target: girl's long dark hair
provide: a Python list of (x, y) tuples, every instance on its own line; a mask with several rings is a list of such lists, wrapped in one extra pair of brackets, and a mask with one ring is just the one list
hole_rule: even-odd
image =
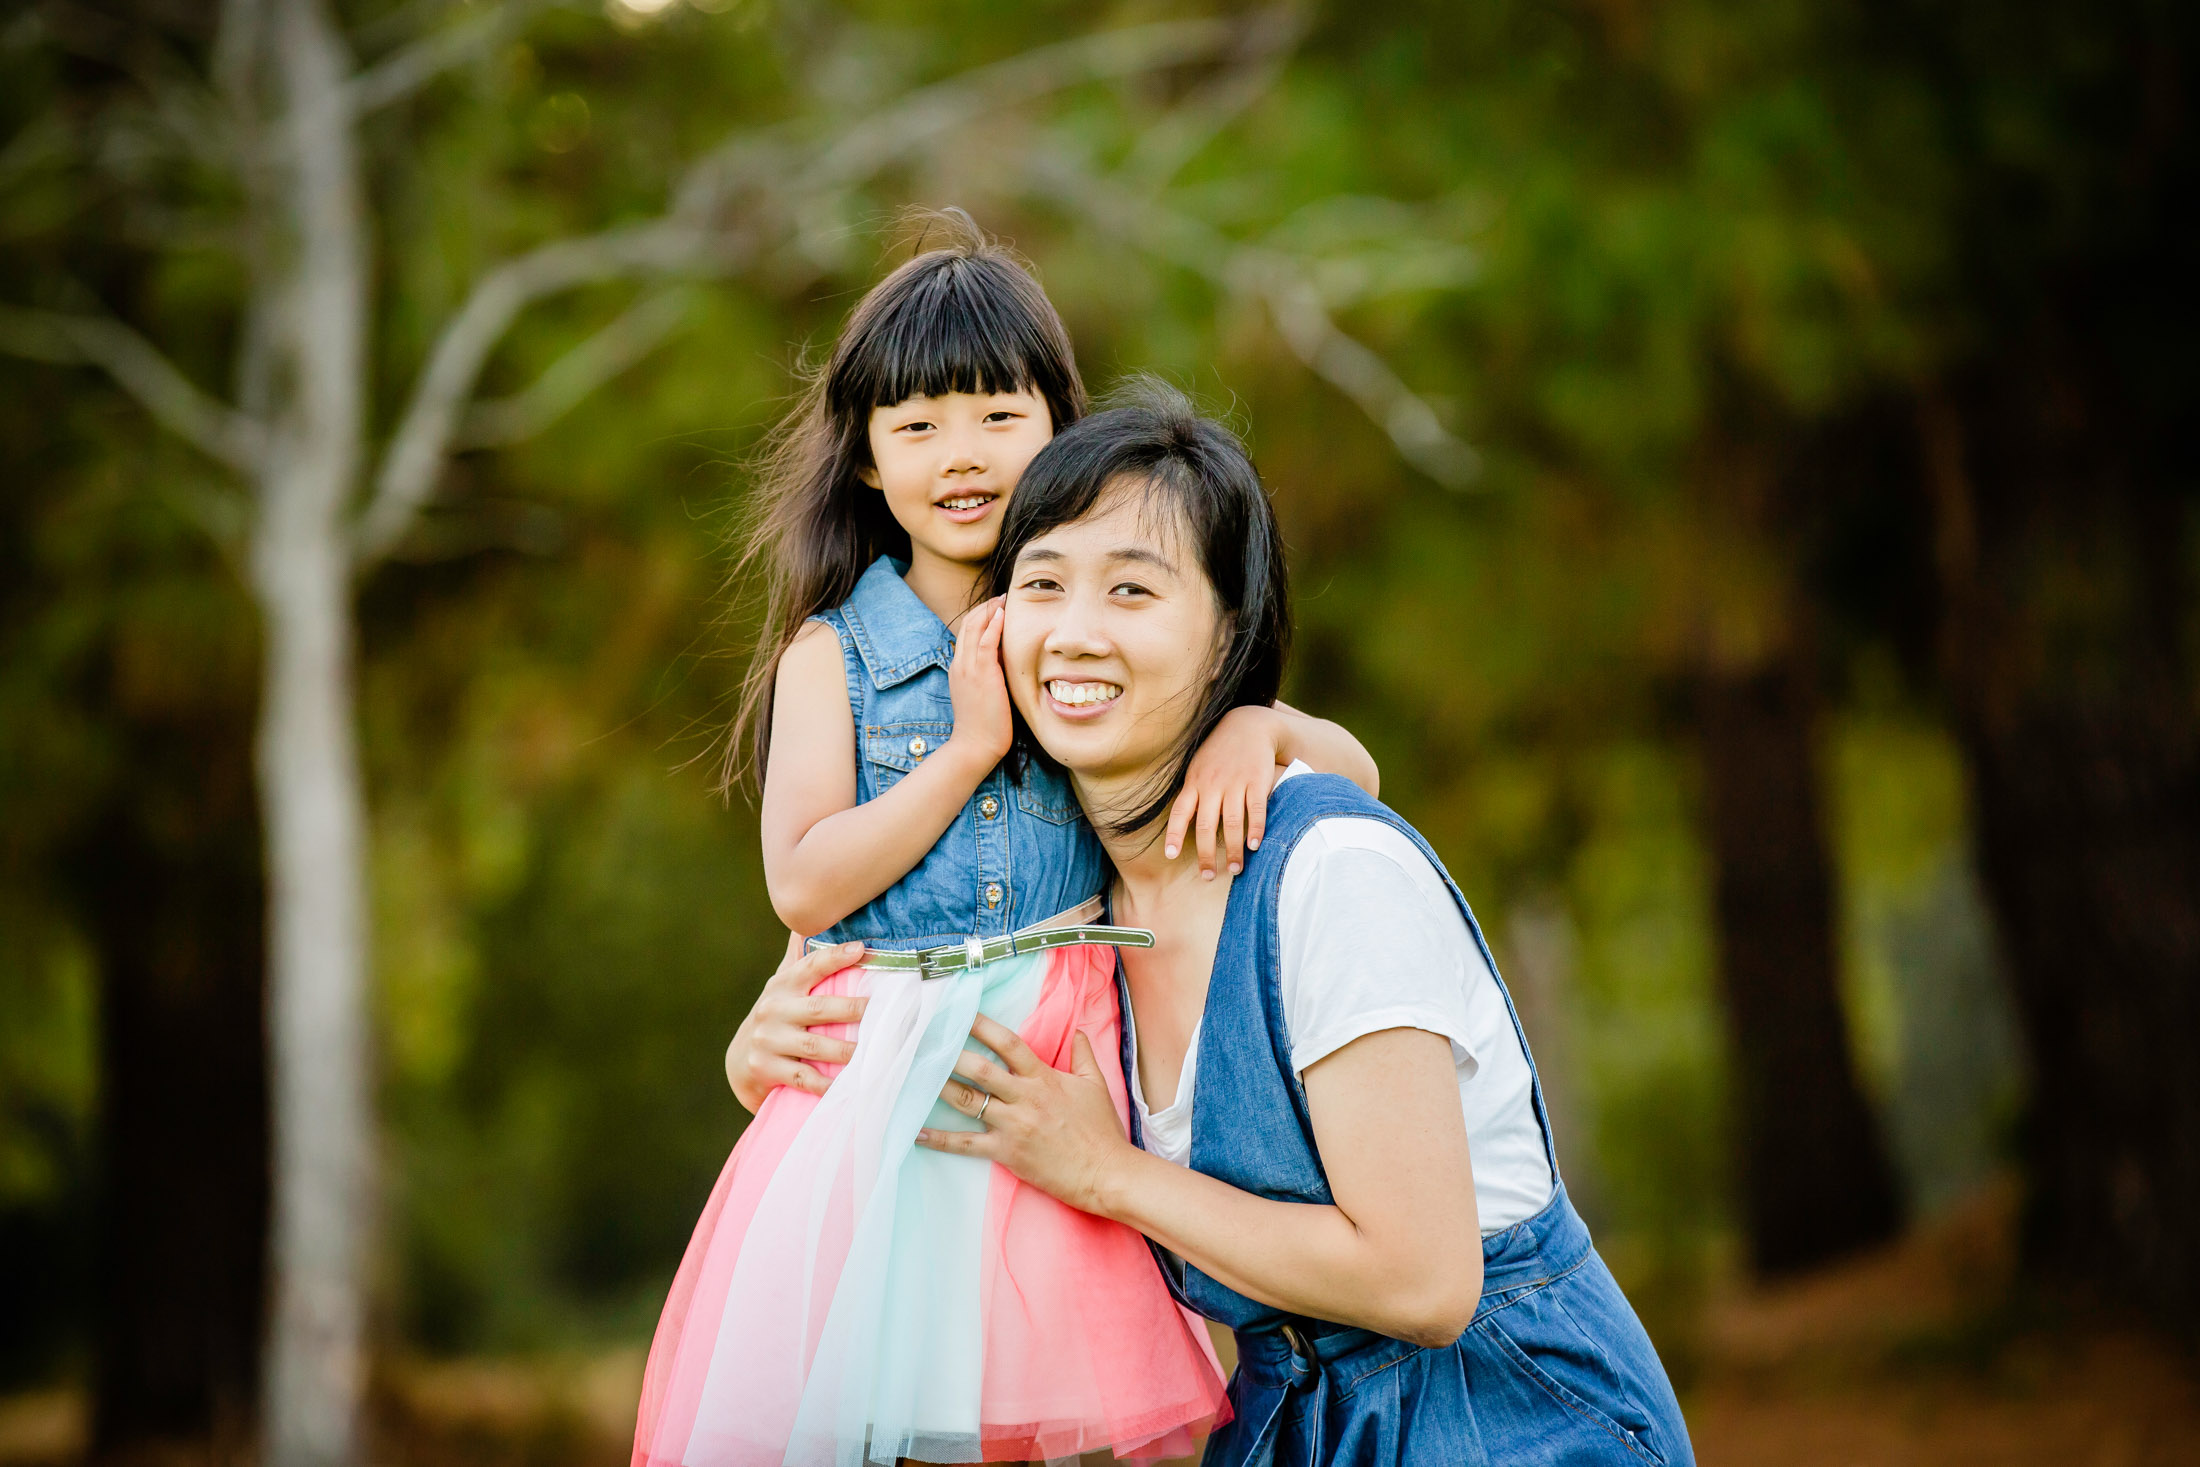
[(1057, 433), (1082, 417), (1088, 404), (1066, 329), (1028, 268), (957, 209), (924, 217), (920, 247), (944, 232), (948, 239), (899, 266), (859, 301), (822, 369), (809, 374), (794, 410), (765, 444), (733, 574), (737, 581), (762, 568), (767, 588), (763, 625), (722, 752), (718, 788), (726, 794), (751, 774), (760, 782), (768, 759), (774, 685), (779, 662), (807, 619), (846, 600), (864, 571), (882, 554), (909, 556), (909, 538), (889, 513), (883, 495), (858, 477), (871, 463), (867, 431), (870, 411), (919, 395), (1030, 390), (1045, 398)]
[[(1004, 519), (1002, 534), (988, 568), (988, 596), (1008, 593), (1018, 554), (1038, 536), (1083, 518), (1117, 491), (1143, 495), (1154, 511), (1177, 518), (1215, 593), (1223, 628), (1198, 705), (1162, 774), (1138, 794), (1139, 807), (1102, 823), (1113, 834), (1130, 834), (1161, 820), (1182, 789), (1190, 760), (1226, 714), (1240, 705), (1269, 706), (1277, 698), (1288, 655), (1291, 625), (1287, 564), (1272, 505), (1244, 445), (1225, 425), (1200, 415), (1184, 394), (1156, 378), (1138, 378), (1110, 395), (1103, 409), (1059, 434), (1029, 463)], [(1016, 738), (1019, 757), (1046, 759), (1019, 717)]]

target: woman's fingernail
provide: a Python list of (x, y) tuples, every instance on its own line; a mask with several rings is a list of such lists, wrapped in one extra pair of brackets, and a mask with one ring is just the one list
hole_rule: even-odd
[(1165, 848), (1165, 857), (1169, 859), (1175, 859), (1178, 855), (1180, 850), (1180, 846), (1170, 845)]
[(1211, 882), (1214, 878), (1214, 872), (1210, 869), (1202, 868), (1201, 873), (1201, 879)]
[(1260, 840), (1257, 836), (1249, 839), (1248, 848), (1252, 850), (1257, 850), (1260, 844)]
[(1233, 862), (1228, 865), (1228, 872), (1233, 875), (1238, 874), (1242, 869), (1239, 863)]

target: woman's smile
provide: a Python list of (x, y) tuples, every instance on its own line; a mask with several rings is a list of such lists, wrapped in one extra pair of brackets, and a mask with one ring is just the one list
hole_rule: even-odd
[(1042, 684), (1053, 713), (1061, 717), (1082, 720), (1096, 718), (1113, 706), (1123, 696), (1124, 688), (1118, 683), (1103, 681), (1053, 678)]

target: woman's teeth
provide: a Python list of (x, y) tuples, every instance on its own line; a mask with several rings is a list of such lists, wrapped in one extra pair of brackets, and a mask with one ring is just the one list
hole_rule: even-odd
[(988, 494), (976, 494), (949, 498), (938, 502), (941, 508), (953, 511), (958, 511), (977, 508), (989, 503), (995, 496)]
[(1105, 682), (1071, 682), (1063, 680), (1054, 680), (1047, 683), (1048, 692), (1057, 702), (1071, 706), (1099, 703), (1109, 701), (1121, 695), (1123, 689), (1118, 685)]

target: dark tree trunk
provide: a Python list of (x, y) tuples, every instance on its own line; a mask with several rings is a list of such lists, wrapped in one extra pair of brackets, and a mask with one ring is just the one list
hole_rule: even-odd
[[(1936, 524), (1942, 674), (1971, 779), (1979, 857), (2031, 1062), (2026, 1247), (2031, 1268), (2143, 1308), (2186, 1335), (2200, 1328), (2200, 674), (2192, 577), (2200, 542), (2200, 471), (2191, 430), (2200, 377), (2185, 329), (2197, 306), (2191, 242), (2200, 211), (2200, 132), (2192, 123), (2200, 24), (2192, 7), (2121, 3), (2074, 7), (2015, 0), (2001, 25), (1967, 25), (1962, 12), (1887, 11), (1884, 39), (1926, 65), (1959, 166), (1950, 340), (1970, 345), (1917, 404), (1917, 441)], [(2058, 136), (2052, 154), (2012, 140), (2010, 101)]]
[(263, 903), (247, 707), (131, 723), (128, 780), (70, 864), (72, 883), (101, 973), (102, 1173), (93, 1437), (95, 1456), (112, 1462), (179, 1445), (225, 1459), (251, 1444), (266, 1234), (267, 1128), (263, 1026)]
[(2165, 701), (2131, 698), (2118, 707), (2034, 707), (2007, 719), (1970, 718), (1965, 729), (1979, 809), (1982, 870), (2003, 931), (2035, 1080), (2026, 1137), (2032, 1184), (2027, 1235), (2033, 1262), (2051, 1275), (2095, 1284), (2114, 1297), (2146, 1305), (2188, 1332), (2200, 1300), (2200, 860), (2200, 768), (2189, 714)]
[(1813, 670), (1805, 656), (1791, 651), (1741, 669), (1708, 671), (1699, 686), (1720, 977), (1730, 1045), (1741, 1204), (1752, 1265), (1764, 1275), (1807, 1268), (1887, 1238), (1901, 1223), (1896, 1187), (1877, 1123), (1857, 1083), (1838, 988), (1834, 877), (1825, 842), (1814, 735)]
[(2194, 495), (2147, 450), (2147, 424), (2133, 420), (2111, 378), (2089, 372), (2087, 342), (2057, 333), (1922, 409), (1947, 604), (1943, 655), (1976, 803), (1980, 869), (1997, 918), (2031, 1063), (2033, 1096), (2024, 1137), (2030, 1190), (2025, 1244), (2035, 1270), (2144, 1309), (2187, 1334), (2200, 1310), (2200, 877), (2200, 697), (2183, 622), (2191, 613)]

